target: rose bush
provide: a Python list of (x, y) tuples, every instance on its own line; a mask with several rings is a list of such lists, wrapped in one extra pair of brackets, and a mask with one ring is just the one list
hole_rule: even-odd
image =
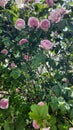
[(49, 0), (35, 1), (31, 0), (23, 1), (22, 0), (18, 1), (18, 0), (9, 1), (0, 0), (0, 130), (32, 130), (36, 129), (45, 130), (66, 130), (73, 129), (73, 41), (72, 43), (73, 37), (73, 4), (71, 1), (57, 0)]

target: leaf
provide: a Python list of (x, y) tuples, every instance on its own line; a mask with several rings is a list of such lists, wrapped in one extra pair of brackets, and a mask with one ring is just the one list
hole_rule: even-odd
[(0, 29), (0, 35), (2, 33), (2, 29)]
[(44, 106), (40, 106), (40, 117), (43, 119), (47, 118), (48, 112), (48, 108), (47, 104), (42, 105)]
[(19, 78), (21, 74), (21, 73), (20, 69), (16, 69), (12, 70), (12, 72), (10, 73), (10, 77), (13, 77), (15, 79)]
[(67, 21), (68, 28), (73, 32), (73, 24), (69, 21)]
[(5, 120), (4, 130), (14, 130), (14, 128), (13, 124), (9, 124), (11, 123), (7, 120), (6, 122)]
[(52, 125), (51, 128), (51, 130), (57, 130), (57, 127), (54, 125)]
[(37, 120), (41, 119), (42, 120), (46, 118), (47, 118), (48, 112), (48, 108), (47, 104), (45, 104), (42, 106), (40, 106), (35, 104), (31, 106), (31, 113), (30, 111), (29, 116), (33, 119)]
[(33, 68), (37, 68), (40, 64), (45, 62), (46, 58), (47, 57), (43, 54), (37, 54), (37, 55), (33, 57), (32, 61), (31, 66), (33, 66)]
[(67, 3), (71, 6), (73, 6), (73, 2), (71, 2)]
[(39, 114), (39, 105), (33, 104), (31, 107), (31, 111), (37, 114)]
[(52, 111), (54, 111), (58, 109), (58, 100), (56, 96), (52, 96), (51, 99), (51, 101), (50, 105), (52, 109)]
[(68, 126), (67, 125), (59, 124), (58, 126), (59, 130), (68, 130)]
[(70, 118), (73, 119), (73, 109), (71, 110), (70, 111)]
[(6, 120), (4, 127), (4, 130), (10, 130), (9, 124)]
[(58, 106), (60, 109), (63, 114), (64, 112), (70, 110), (70, 107), (68, 103), (66, 103), (63, 97), (59, 97), (58, 100), (58, 104), (59, 102)]
[(20, 116), (18, 116), (18, 117), (15, 124), (16, 130), (25, 130), (25, 123), (24, 119)]
[(58, 96), (60, 96), (61, 92), (60, 87), (57, 85), (55, 85), (52, 89), (54, 93)]
[(40, 119), (39, 115), (32, 112), (30, 112), (29, 115), (33, 120), (37, 120)]

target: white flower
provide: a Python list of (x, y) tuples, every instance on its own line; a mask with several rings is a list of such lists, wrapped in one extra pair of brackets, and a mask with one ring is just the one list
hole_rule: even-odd
[(24, 7), (24, 3), (23, 0), (15, 0), (17, 8), (23, 8)]

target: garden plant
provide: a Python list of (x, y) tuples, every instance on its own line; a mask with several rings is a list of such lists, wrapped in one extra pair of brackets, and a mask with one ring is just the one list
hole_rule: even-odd
[(36, 130), (34, 129), (43, 130), (73, 130), (73, 1), (71, 0), (0, 0), (0, 130)]

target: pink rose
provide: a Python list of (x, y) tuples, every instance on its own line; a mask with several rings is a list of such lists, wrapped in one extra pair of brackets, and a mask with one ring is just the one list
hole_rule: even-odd
[(50, 130), (50, 127), (46, 128), (41, 129), (43, 130)]
[(1, 53), (4, 55), (7, 55), (8, 54), (8, 50), (7, 49), (3, 49), (2, 51), (1, 49)]
[(52, 23), (56, 23), (60, 22), (62, 18), (63, 18), (66, 13), (66, 9), (62, 8), (59, 8), (55, 10), (50, 13), (49, 20), (51, 20)]
[(43, 19), (40, 24), (41, 29), (45, 31), (49, 31), (48, 30), (50, 27), (50, 21), (47, 20), (49, 19)]
[(40, 47), (47, 50), (51, 49), (53, 46), (52, 42), (51, 42), (48, 40), (42, 40), (41, 43)]
[(39, 129), (40, 128), (36, 121), (37, 120), (33, 120), (32, 125), (34, 129)]
[(46, 0), (46, 3), (48, 7), (55, 5), (54, 4), (54, 0)]
[(39, 22), (37, 18), (35, 17), (30, 17), (28, 21), (28, 26), (32, 28), (33, 28), (37, 27), (38, 29), (39, 25)]
[(10, 67), (11, 65), (11, 68), (15, 68), (16, 67), (15, 63), (11, 63)]
[(69, 130), (73, 130), (73, 127), (72, 127), (70, 128), (69, 129)]
[(0, 5), (1, 7), (5, 7), (5, 6), (8, 2), (8, 0), (0, 0)]
[(28, 61), (32, 58), (27, 54), (25, 55), (24, 55), (23, 59), (24, 57), (24, 60)]
[(43, 103), (42, 101), (38, 103), (39, 106), (43, 106), (44, 105), (44, 101)]
[(22, 45), (28, 42), (27, 39), (22, 39), (19, 41), (19, 45)]
[(19, 18), (19, 20), (18, 18), (15, 24), (15, 28), (19, 30), (21, 30), (25, 28), (25, 21), (23, 19)]
[(5, 98), (4, 98), (0, 100), (0, 108), (3, 109), (7, 109), (9, 106), (9, 100)]

